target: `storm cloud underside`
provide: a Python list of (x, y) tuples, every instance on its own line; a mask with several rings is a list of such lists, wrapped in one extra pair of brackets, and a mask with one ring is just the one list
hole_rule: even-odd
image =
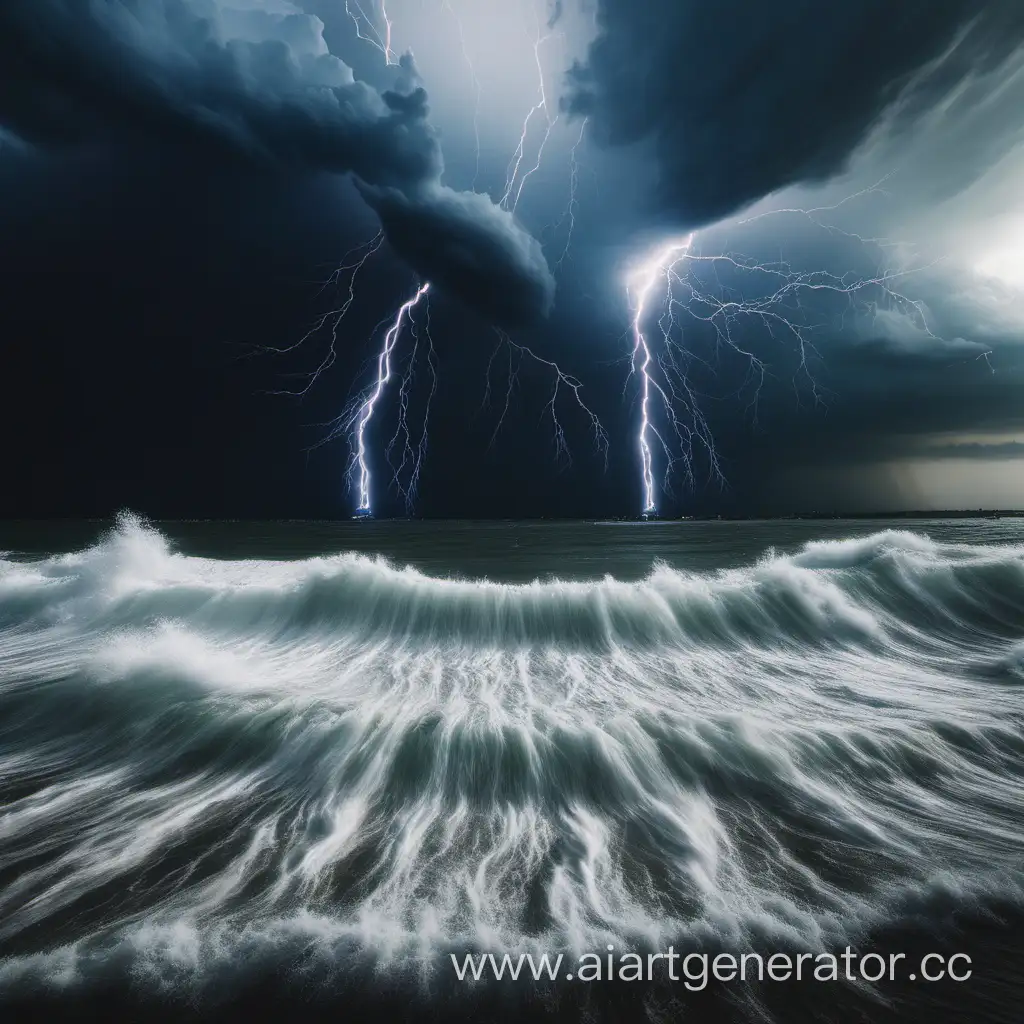
[(354, 78), (351, 68), (328, 50), (321, 21), (281, 1), (218, 3), (213, 0), (102, 0), (87, 4), (65, 0), (11, 0), (0, 8), (0, 124), (28, 143), (46, 148), (101, 144), (119, 146), (159, 137), (230, 153), (269, 166), (355, 175), (378, 200), (393, 250), (426, 279), (432, 278), (488, 317), (514, 326), (547, 314), (555, 286), (539, 246), (513, 218), (482, 196), (458, 193), (440, 184), (444, 163), (437, 136), (428, 119), (427, 92), (418, 84), (411, 58), (402, 58), (402, 90), (380, 91)]
[[(77, 466), (105, 448), (116, 423), (85, 433), (80, 424), (137, 394), (137, 417), (156, 437), (178, 419), (177, 397), (160, 404), (138, 375), (140, 323), (166, 340), (146, 347), (154, 382), (180, 357), (183, 396), (208, 386), (192, 359), (232, 359), (224, 377), (239, 394), (207, 417), (219, 445), (196, 445), (188, 468), (169, 427), (154, 482), (129, 493), (111, 453), (108, 489), (80, 509), (106, 515), (110, 504), (194, 511), (190, 501), (232, 516), (263, 501), (274, 515), (336, 514), (336, 450), (326, 447), (317, 471), (284, 476), (314, 428), (337, 414), (338, 389), (360, 377), (365, 338), (413, 287), (409, 269), (465, 302), (438, 302), (430, 311), (443, 369), (419, 511), (428, 514), (629, 514), (636, 510), (635, 405), (624, 386), (625, 274), (655, 248), (696, 227), (699, 249), (858, 280), (886, 272), (916, 305), (886, 309), (869, 290), (856, 310), (840, 294), (802, 293), (798, 318), (813, 345), (810, 370), (827, 395), (820, 407), (791, 385), (801, 352), (754, 321), (732, 321), (736, 343), (768, 366), (753, 428), (746, 361), (718, 362), (714, 329), (687, 321), (684, 341), (715, 440), (727, 462), (728, 488), (681, 490), (665, 512), (952, 506), (1010, 502), (1002, 482), (1024, 479), (1014, 460), (1023, 427), (1019, 394), (1024, 375), (1024, 256), (1019, 182), (1024, 171), (1024, 7), (1001, 0), (836, 4), (724, 0), (704, 8), (687, 0), (550, 0), (388, 0), (395, 53), (416, 52), (398, 68), (356, 35), (342, 0), (8, 0), (0, 3), (0, 159), (9, 297), (5, 334), (40, 354), (34, 372), (50, 382), (52, 353), (85, 352), (67, 319), (46, 326), (53, 279), (63, 281), (61, 300), (104, 342), (88, 348), (89, 375), (73, 372), (53, 390), (73, 429), (39, 434), (47, 455), (69, 446), (53, 477), (80, 480), (68, 493), (91, 493)], [(547, 472), (549, 373), (528, 366), (491, 450), (512, 365), (467, 304), (489, 321), (526, 325), (552, 304), (554, 288), (538, 239), (559, 276), (558, 300), (550, 318), (515, 338), (578, 375), (612, 440), (610, 472), (589, 456), (588, 421), (565, 415), (574, 466)], [(359, 280), (359, 300), (339, 337), (337, 374), (321, 394), (250, 411), (253, 394), (297, 390), (322, 356), (316, 340), (275, 361), (234, 362), (235, 351), (270, 351), (303, 334), (327, 297), (311, 293), (343, 252), (372, 236), (379, 218), (391, 240)], [(551, 32), (539, 51), (556, 126), (514, 217), (468, 187), (498, 196), (539, 81), (534, 42)], [(771, 291), (775, 279), (711, 264), (691, 269), (712, 294), (753, 301)], [(174, 466), (204, 479), (201, 499), (163, 489)], [(546, 125), (534, 115), (523, 168), (532, 167)], [(927, 460), (920, 494), (896, 486)], [(385, 441), (394, 422), (383, 408), (376, 425)], [(268, 466), (288, 484), (266, 485)], [(85, 273), (59, 278), (69, 263)]]
[(709, 4), (694, 0), (598, 0), (598, 33), (585, 63), (573, 68), (567, 106), (578, 115), (589, 116), (597, 137), (610, 146), (651, 142), (660, 170), (657, 206), (690, 228), (713, 223), (769, 194), (798, 183), (821, 182), (843, 171), (857, 148), (884, 119), (894, 131), (906, 128), (968, 86), (974, 86), (1017, 52), (1024, 32), (1024, 6), (1013, 0), (909, 0), (895, 5), (883, 0), (838, 4), (801, 0), (757, 4), (736, 0)]

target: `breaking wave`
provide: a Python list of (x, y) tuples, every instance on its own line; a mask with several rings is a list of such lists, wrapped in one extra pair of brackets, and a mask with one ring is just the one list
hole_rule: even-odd
[(105, 540), (81, 553), (0, 563), (0, 987), (40, 980), (61, 986), (119, 971), (166, 985), (199, 985), (271, 960), (303, 970), (359, 961), (421, 971), (451, 950), (662, 948), (673, 942), (732, 946), (763, 941), (822, 949), (899, 919), (943, 914), (950, 903), (1024, 900), (1024, 704), (1024, 547), (944, 545), (913, 533), (891, 531), (856, 540), (810, 543), (793, 556), (770, 553), (749, 568), (698, 574), (658, 565), (639, 583), (550, 581), (521, 585), (437, 578), (353, 554), (289, 562), (211, 560), (176, 554), (158, 532), (126, 516)]

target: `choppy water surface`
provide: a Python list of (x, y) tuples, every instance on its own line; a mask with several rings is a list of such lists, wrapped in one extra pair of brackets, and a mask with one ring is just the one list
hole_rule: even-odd
[(146, 984), (198, 986), (267, 959), (327, 973), (352, 960), (422, 973), (455, 950), (658, 948), (683, 942), (741, 948), (758, 940), (823, 950), (883, 927), (992, 901), (1019, 905), (1024, 895), (1024, 523), (1013, 520), (902, 525), (827, 523), (207, 525), (152, 527), (124, 517), (115, 530), (61, 554), (52, 534), (10, 528), (0, 581), (0, 988), (41, 980), (69, 987), (120, 971)]

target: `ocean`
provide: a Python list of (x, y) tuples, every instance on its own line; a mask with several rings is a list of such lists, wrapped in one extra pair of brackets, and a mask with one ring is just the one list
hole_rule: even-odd
[[(1020, 1021), (1024, 980), (1024, 519), (618, 523), (574, 522), (149, 523), (125, 513), (114, 523), (0, 524), (0, 1012), (58, 1019), (312, 1019), (677, 1021)], [(834, 957), (846, 949), (902, 957), (897, 978), (713, 979), (705, 986), (658, 976), (539, 979), (460, 981), (454, 966), (468, 955), (637, 958), (672, 950), (684, 955)], [(932, 981), (909, 977), (930, 953), (959, 973)]]

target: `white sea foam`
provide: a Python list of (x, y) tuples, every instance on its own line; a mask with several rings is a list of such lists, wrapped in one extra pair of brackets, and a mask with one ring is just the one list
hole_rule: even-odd
[(693, 941), (735, 945), (764, 939), (818, 948), (956, 898), (1020, 900), (1022, 880), (1024, 548), (949, 546), (903, 531), (807, 546), (793, 556), (770, 555), (748, 568), (701, 575), (658, 566), (641, 582), (545, 582), (519, 586), (439, 579), (354, 555), (289, 562), (205, 560), (174, 553), (160, 534), (128, 518), (104, 542), (83, 552), (29, 563), (0, 561), (0, 945), (0, 984), (42, 976), (65, 986), (121, 968), (170, 986), (199, 983), (282, 954), (329, 961), (336, 954), (421, 969), (450, 948), (579, 950)]

